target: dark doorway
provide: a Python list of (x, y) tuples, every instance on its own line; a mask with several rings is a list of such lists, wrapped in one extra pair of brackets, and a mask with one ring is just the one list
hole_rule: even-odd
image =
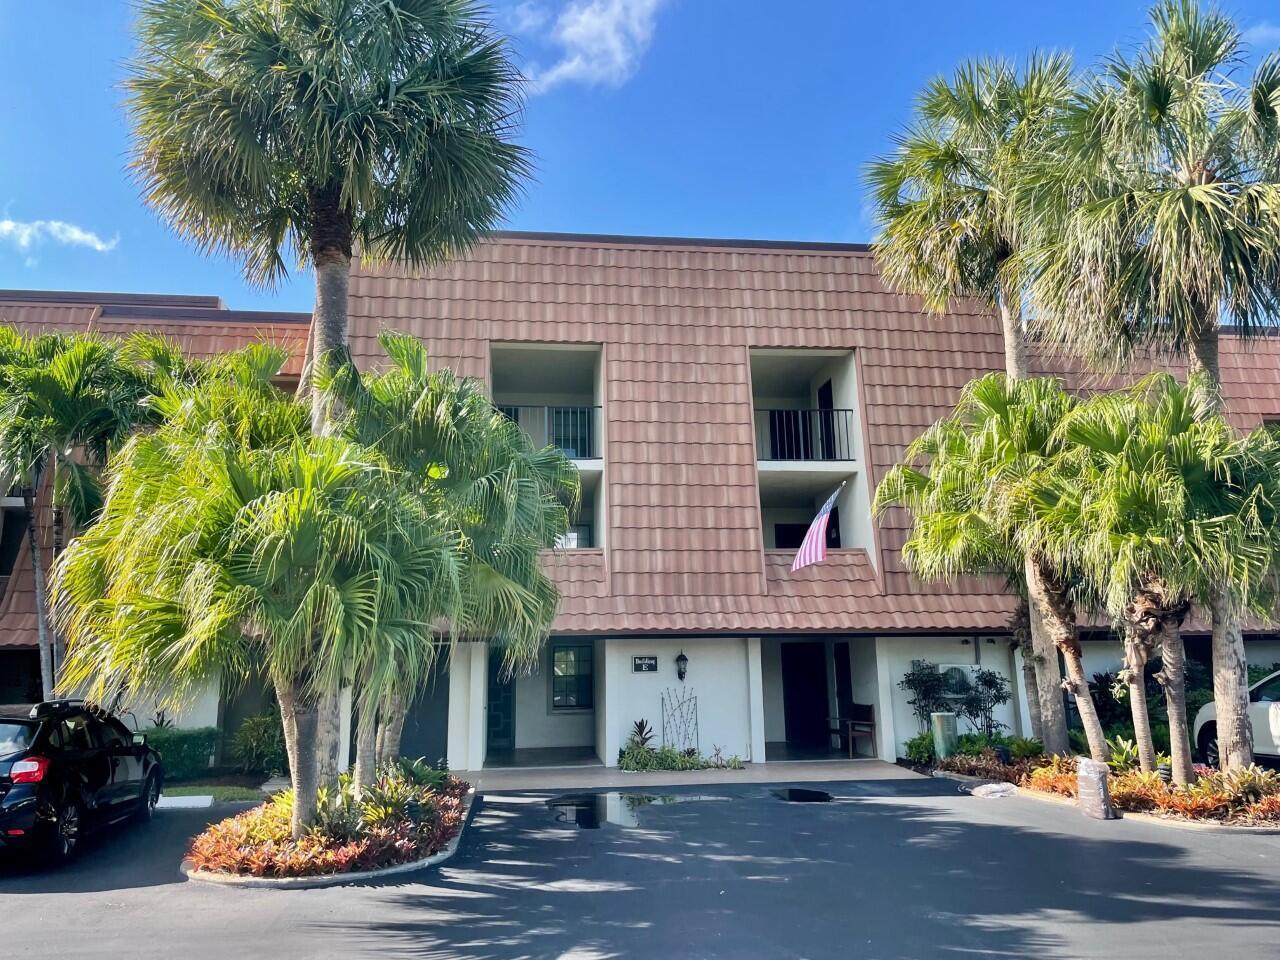
[(515, 710), (514, 687), (514, 677), (502, 678), (502, 654), (497, 651), (490, 651), (488, 669), (487, 744), (488, 751), (514, 749), (514, 716)]
[(817, 390), (820, 453), (819, 459), (829, 460), (836, 459), (836, 437), (833, 390), (831, 381), (827, 380)]
[(438, 658), (408, 711), (402, 733), (401, 752), (403, 756), (426, 759), (429, 763), (436, 764), (446, 759), (448, 735), (449, 683), (448, 656), (446, 652)]
[(790, 642), (781, 644), (781, 665), (786, 739), (789, 745), (821, 746), (829, 744), (826, 651), (824, 642)]
[(850, 650), (848, 641), (835, 642), (834, 649), (835, 687), (837, 710), (837, 716), (847, 718), (852, 716), (851, 706), (853, 701), (852, 695)]

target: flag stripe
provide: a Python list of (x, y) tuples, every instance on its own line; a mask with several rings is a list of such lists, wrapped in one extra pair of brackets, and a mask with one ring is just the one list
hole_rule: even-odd
[(826, 534), (830, 514), (844, 484), (842, 483), (828, 499), (812, 522), (795, 557), (791, 570), (795, 572), (805, 567), (825, 560), (827, 555)]

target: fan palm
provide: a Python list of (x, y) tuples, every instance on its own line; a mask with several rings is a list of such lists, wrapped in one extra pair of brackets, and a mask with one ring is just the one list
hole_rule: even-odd
[[(430, 371), (425, 347), (412, 337), (383, 332), (379, 340), (392, 362), (384, 372), (361, 375), (349, 364), (323, 384), (346, 408), (345, 436), (378, 451), (413, 483), (423, 501), (454, 531), (461, 545), (460, 602), (456, 614), (443, 627), (452, 639), (485, 638), (502, 650), (508, 671), (534, 664), (558, 608), (558, 592), (543, 572), (540, 555), (565, 533), (580, 492), (577, 470), (561, 451), (553, 447), (536, 449), (527, 434), (494, 407), (479, 382), (456, 378), (450, 370)], [(413, 673), (389, 673), (377, 683), (364, 682), (357, 739), (357, 782), (365, 782), (377, 760), (395, 757), (407, 707), (415, 691)], [(426, 661), (418, 672), (427, 669), (438, 647), (419, 649)]]
[[(1016, 201), (1019, 174), (1071, 93), (1071, 62), (1065, 55), (1032, 57), (1021, 72), (1007, 60), (983, 59), (963, 64), (951, 79), (936, 77), (917, 99), (917, 123), (898, 138), (895, 152), (871, 164), (866, 178), (874, 199), (881, 230), (873, 249), (885, 279), (900, 291), (921, 296), (927, 309), (941, 312), (960, 299), (972, 299), (998, 310), (1002, 325), (1006, 375), (1015, 380), (1029, 377), (1026, 338), (1022, 315), (1022, 279), (1017, 268), (1024, 240)], [(1039, 681), (1050, 683), (1053, 701), (1060, 680), (1052, 645), (1035, 629), (1020, 630), (1025, 663), (1040, 662), (1040, 677), (1028, 684), (1034, 728), (1043, 728), (1047, 720), (1039, 715)], [(1026, 557), (1010, 556), (1000, 568), (1017, 592), (1028, 575)], [(1058, 726), (1059, 710), (1048, 726)]]
[(1056, 431), (1074, 403), (1052, 379), (1013, 380), (995, 373), (969, 383), (952, 415), (935, 423), (909, 446), (903, 463), (890, 469), (876, 492), (876, 511), (897, 505), (912, 513), (913, 523), (903, 556), (912, 571), (928, 579), (1006, 571), (1012, 557), (1026, 557), (1027, 595), (1033, 628), (1051, 640), (1067, 666), (1067, 681), (1058, 684), (1042, 660), (1036, 663), (1045, 748), (1052, 753), (1066, 753), (1069, 744), (1059, 686), (1073, 692), (1094, 759), (1107, 758), (1105, 741), (1084, 675), (1075, 617), (1075, 570), (1059, 563), (1032, 535), (1024, 513), (1025, 488), (1049, 468), (1061, 451)]
[[(249, 281), (271, 285), (285, 274), (289, 257), (315, 269), (316, 299), (308, 356), (328, 363), (347, 343), (347, 287), (352, 251), (423, 266), (460, 253), (499, 221), (530, 167), (526, 152), (511, 141), (519, 107), (518, 74), (509, 61), (507, 47), (472, 0), (142, 0), (138, 21), (140, 49), (126, 84), (136, 140), (134, 165), (147, 199), (176, 231), (212, 252), (240, 257)], [(327, 429), (322, 396), (313, 396), (313, 430)]]
[(1166, 693), (1175, 781), (1186, 784), (1194, 780), (1185, 696), (1185, 655), (1180, 631), (1193, 600), (1202, 600), (1224, 579), (1250, 588), (1263, 582), (1272, 560), (1271, 534), (1261, 516), (1270, 513), (1278, 491), (1277, 482), (1253, 465), (1269, 461), (1275, 443), (1266, 435), (1240, 440), (1206, 400), (1207, 393), (1195, 377), (1187, 388), (1166, 374), (1154, 374), (1130, 390), (1096, 396), (1067, 415), (1060, 428), (1064, 452), (1042, 488), (1031, 494), (1033, 524), (1061, 562), (1079, 565), (1097, 586), (1107, 609), (1125, 630), (1126, 672), (1143, 768), (1155, 766), (1142, 673), (1147, 657), (1158, 647), (1163, 665), (1157, 676)]
[(347, 676), (380, 677), (389, 662), (412, 683), (417, 648), (432, 642), (432, 620), (456, 613), (459, 545), (423, 502), (375, 452), (340, 437), (315, 437), (309, 431), (309, 408), (268, 382), (284, 361), (283, 353), (259, 346), (223, 367), (230, 375), (164, 394), (156, 404), (165, 421), (155, 432), (135, 436), (111, 459), (108, 493), (99, 521), (68, 549), (54, 574), (55, 612), (70, 639), (65, 679), (102, 702), (122, 691), (159, 691), (175, 702), (217, 674), (241, 678), (260, 666), (272, 680), (281, 706), (294, 789), (293, 831), (299, 837), (315, 813), (317, 768), (315, 746), (319, 697)]
[[(1030, 288), (1038, 319), (1048, 336), (1083, 353), (1121, 362), (1145, 349), (1187, 356), (1192, 371), (1201, 371), (1211, 403), (1220, 404), (1219, 335), (1224, 317), (1246, 338), (1275, 319), (1280, 285), (1280, 57), (1266, 57), (1251, 77), (1238, 81), (1236, 71), (1243, 58), (1242, 34), (1230, 18), (1193, 0), (1163, 0), (1152, 8), (1153, 37), (1133, 55), (1114, 54), (1072, 100), (1042, 158), (1030, 165), (1022, 193), (1034, 248), (1027, 258), (1034, 276)], [(1228, 766), (1252, 762), (1252, 737), (1247, 718), (1247, 671), (1239, 618), (1242, 599), (1225, 583), (1211, 598), (1215, 696)]]
[(144, 369), (130, 362), (120, 343), (84, 335), (44, 335), (26, 338), (10, 328), (0, 328), (0, 475), (20, 486), (27, 516), (29, 549), (35, 595), (43, 696), (52, 699), (56, 684), (58, 645), (49, 628), (44, 551), (37, 531), (43, 517), (51, 512), (54, 555), (61, 553), (68, 535), (94, 517), (101, 504), (99, 472), (111, 447), (123, 440), (130, 429), (151, 415), (144, 401), (151, 389)]

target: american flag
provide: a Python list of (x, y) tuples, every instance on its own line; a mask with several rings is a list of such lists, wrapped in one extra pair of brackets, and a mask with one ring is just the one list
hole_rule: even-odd
[(791, 571), (795, 572), (807, 566), (824, 561), (827, 555), (826, 532), (830, 514), (844, 485), (842, 482), (822, 507), (812, 522), (794, 559)]

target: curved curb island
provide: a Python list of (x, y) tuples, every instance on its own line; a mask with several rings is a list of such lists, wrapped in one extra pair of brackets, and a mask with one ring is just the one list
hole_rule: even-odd
[(468, 790), (464, 801), (463, 819), (458, 831), (443, 850), (424, 858), (379, 869), (300, 877), (264, 877), (196, 870), (186, 858), (182, 862), (180, 870), (189, 880), (200, 883), (248, 888), (297, 889), (319, 888), (377, 879), (421, 870), (444, 862), (455, 854), (472, 816), (476, 792), (474, 787)]
[[(1117, 820), (1128, 820), (1196, 831), (1223, 833), (1244, 833), (1261, 836), (1280, 835), (1280, 826), (1269, 826), (1245, 824), (1233, 824), (1216, 821), (1199, 821), (1174, 817), (1164, 817), (1144, 812), (1117, 810)], [(1076, 799), (1045, 791), (1033, 790), (1014, 784), (1018, 796), (1078, 809)], [(1006, 782), (945, 771), (935, 770), (929, 775), (936, 778), (948, 779), (961, 783), (976, 785)]]

